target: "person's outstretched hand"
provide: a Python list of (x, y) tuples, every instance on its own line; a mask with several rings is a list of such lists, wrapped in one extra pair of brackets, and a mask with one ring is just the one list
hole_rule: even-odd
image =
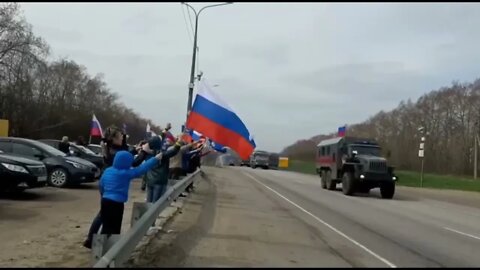
[(163, 154), (161, 151), (160, 153), (155, 156), (155, 157), (157, 160), (161, 160), (163, 156)]
[(147, 143), (143, 145), (141, 149), (146, 152), (150, 154), (153, 152), (150, 148), (149, 145), (149, 143)]

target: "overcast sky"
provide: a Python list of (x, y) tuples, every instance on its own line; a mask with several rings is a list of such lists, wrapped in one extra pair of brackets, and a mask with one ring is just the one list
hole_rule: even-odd
[[(278, 151), (299, 139), (335, 131), (340, 125), (361, 122), (381, 110), (392, 110), (401, 100), (416, 99), (428, 91), (449, 85), (453, 80), (471, 81), (480, 76), (480, 5), (476, 3), (460, 4), (413, 4), (391, 3), (387, 4), (255, 3), (236, 3), (206, 10), (200, 15), (199, 32), (199, 68), (211, 84), (219, 84), (214, 90), (232, 106), (254, 136), (259, 149)], [(22, 7), (27, 20), (33, 25), (33, 30), (50, 44), (54, 58), (67, 57), (87, 67), (90, 74), (103, 73), (110, 88), (120, 94), (123, 101), (142, 115), (162, 126), (169, 120), (173, 123), (175, 132), (180, 132), (180, 125), (184, 122), (193, 44), (180, 3), (142, 3), (130, 4), (68, 3), (56, 4), (24, 3)], [(207, 4), (193, 3), (194, 7), (199, 8)]]

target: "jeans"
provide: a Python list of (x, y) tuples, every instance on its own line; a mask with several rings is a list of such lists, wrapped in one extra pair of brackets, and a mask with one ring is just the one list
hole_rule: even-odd
[(100, 232), (100, 229), (102, 225), (102, 221), (100, 215), (100, 210), (93, 220), (88, 233), (87, 237), (87, 241), (91, 243), (93, 239), (93, 235)]
[(147, 202), (152, 203), (154, 203), (166, 192), (168, 185), (161, 185), (155, 184), (157, 185), (148, 185), (147, 188)]

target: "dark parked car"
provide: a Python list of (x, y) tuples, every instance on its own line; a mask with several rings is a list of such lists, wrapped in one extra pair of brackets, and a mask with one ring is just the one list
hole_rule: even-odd
[(0, 152), (0, 191), (22, 191), (29, 188), (45, 187), (47, 180), (47, 170), (45, 166), (42, 162), (20, 157), (15, 156), (3, 153)]
[[(95, 153), (86, 147), (72, 143), (70, 143), (70, 155), (73, 156), (81, 158), (89, 161), (96, 165), (100, 172), (103, 167), (103, 158), (102, 156)], [(39, 141), (49, 145), (57, 149), (59, 149), (60, 140), (44, 139), (40, 140)]]
[(0, 150), (6, 153), (24, 157), (31, 159), (35, 159), (43, 162), (47, 168), (48, 176), (47, 183), (56, 187), (64, 187), (71, 185), (90, 182), (94, 182), (99, 172), (99, 169), (92, 163), (86, 160), (76, 157), (67, 156), (66, 154), (55, 148), (44, 143), (28, 139), (9, 137), (2, 137), (0, 140)]

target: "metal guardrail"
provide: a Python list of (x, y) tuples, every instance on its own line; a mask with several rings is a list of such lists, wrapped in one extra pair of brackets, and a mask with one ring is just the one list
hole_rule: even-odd
[[(157, 219), (161, 212), (175, 200), (181, 193), (185, 191), (186, 187), (191, 184), (196, 176), (200, 175), (200, 169), (197, 169), (194, 173), (179, 181), (173, 186), (169, 187), (165, 194), (157, 201), (153, 204), (141, 203), (137, 203), (132, 212), (132, 226), (124, 235), (113, 235), (107, 240), (106, 235), (95, 235), (92, 252), (98, 252), (103, 253), (102, 248), (109, 245), (108, 241), (114, 242), (108, 250), (96, 263), (93, 268), (122, 267), (125, 261), (127, 261), (136, 247), (146, 234), (151, 226)], [(142, 210), (137, 206), (141, 205), (145, 211), (142, 215)]]

